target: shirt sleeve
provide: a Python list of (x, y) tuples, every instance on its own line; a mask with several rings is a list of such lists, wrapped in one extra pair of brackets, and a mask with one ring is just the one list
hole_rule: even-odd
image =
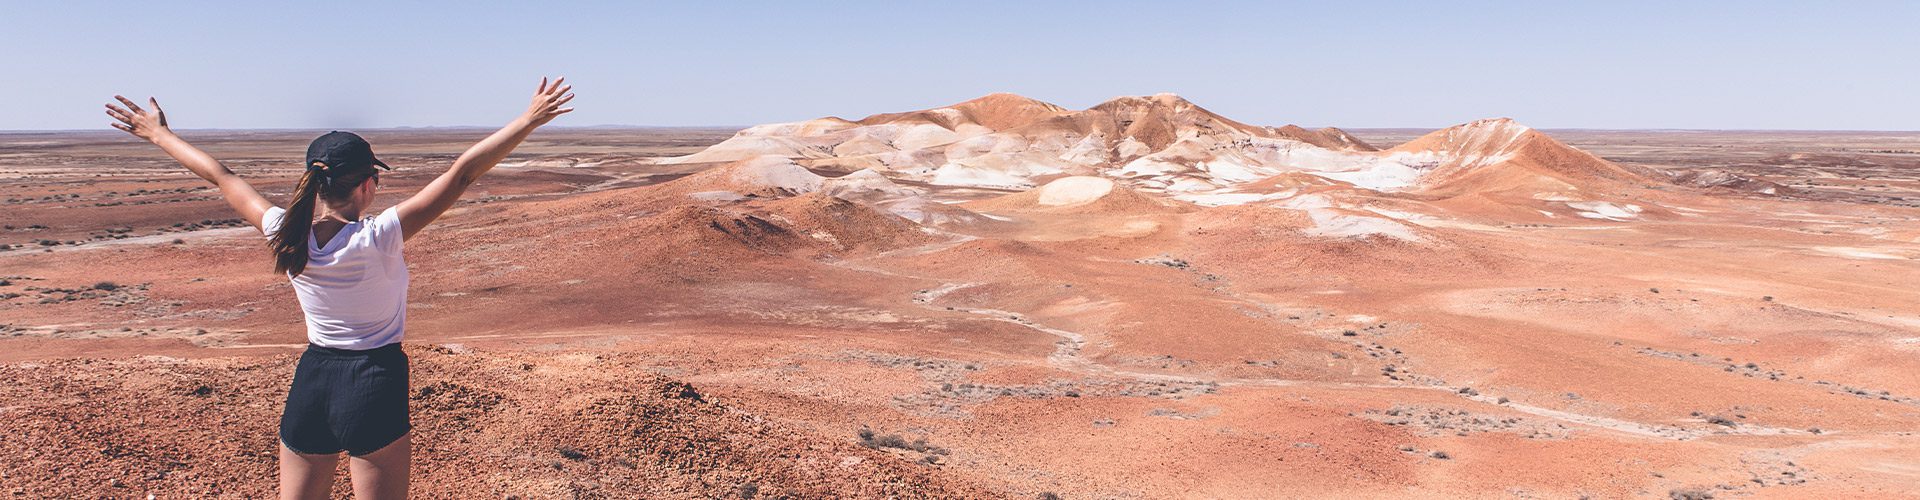
[(262, 215), (261, 230), (264, 236), (270, 238), (277, 232), (283, 223), (286, 211), (280, 207), (272, 206)]
[(397, 206), (386, 209), (374, 218), (369, 228), (372, 233), (373, 244), (383, 253), (398, 255), (402, 251), (404, 240), (404, 235), (398, 211)]

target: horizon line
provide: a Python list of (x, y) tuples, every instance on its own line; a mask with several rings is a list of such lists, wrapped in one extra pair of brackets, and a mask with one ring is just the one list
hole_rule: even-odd
[[(1871, 133), (1920, 133), (1920, 130), (1817, 128), (1798, 129), (1790, 128), (1679, 128), (1669, 127), (1647, 128), (1581, 127), (1528, 127), (1536, 130), (1549, 131), (1651, 132), (1805, 132), (1828, 133), (1862, 132)], [(268, 127), (246, 128), (180, 128), (172, 130), (198, 132), (292, 132), (348, 129), (386, 131), (415, 130), (493, 130), (499, 127), (490, 125), (454, 125), (351, 127)], [(725, 129), (740, 130), (764, 124), (746, 125), (657, 125), (598, 124), (594, 125), (561, 125), (540, 127), (547, 130), (694, 129)], [(1335, 128), (1348, 131), (1378, 130), (1383, 131), (1419, 130), (1438, 131), (1463, 124), (1455, 124), (1441, 127), (1411, 126), (1372, 126), (1352, 127), (1299, 125), (1303, 128)], [(91, 129), (0, 129), (0, 134), (101, 132), (126, 133), (111, 128)]]

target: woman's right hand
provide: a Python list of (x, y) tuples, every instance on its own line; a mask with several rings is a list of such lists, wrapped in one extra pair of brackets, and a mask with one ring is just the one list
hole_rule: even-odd
[(535, 127), (541, 126), (549, 122), (559, 115), (573, 111), (573, 108), (565, 108), (561, 107), (573, 98), (574, 94), (569, 93), (571, 85), (563, 85), (564, 77), (556, 79), (549, 84), (548, 79), (544, 77), (533, 97), (530, 106), (524, 116)]
[(149, 102), (153, 109), (149, 112), (125, 97), (116, 94), (115, 99), (124, 104), (125, 109), (110, 103), (105, 105), (107, 114), (120, 122), (109, 125), (151, 142), (171, 133), (164, 113), (155, 99), (150, 97)]

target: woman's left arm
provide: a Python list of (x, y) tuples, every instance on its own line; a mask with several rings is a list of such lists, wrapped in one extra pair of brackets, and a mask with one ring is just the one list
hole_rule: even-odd
[(119, 121), (111, 126), (153, 143), (193, 173), (217, 186), (230, 207), (256, 228), (261, 227), (264, 214), (272, 205), (248, 183), (208, 154), (184, 140), (170, 130), (164, 112), (153, 98), (148, 99), (152, 111), (144, 109), (125, 97), (114, 96), (125, 108), (108, 103), (106, 113)]

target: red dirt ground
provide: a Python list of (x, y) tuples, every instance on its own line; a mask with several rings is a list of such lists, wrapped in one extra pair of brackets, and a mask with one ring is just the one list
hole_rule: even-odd
[[(1838, 162), (1800, 169), (1736, 159), (1714, 165), (1787, 186), (1878, 178), (1870, 196), (1820, 185), (1781, 195), (1678, 186), (1610, 186), (1609, 199), (1651, 207), (1633, 221), (1540, 216), (1502, 196), (1386, 196), (1335, 190), (1325, 196), (1420, 215), (1400, 218), (1419, 239), (1314, 236), (1312, 213), (1270, 204), (1154, 210), (1021, 210), (1006, 199), (973, 205), (1001, 219), (921, 227), (868, 205), (816, 194), (699, 203), (672, 181), (712, 165), (654, 165), (643, 159), (695, 152), (731, 131), (564, 130), (542, 133), (406, 251), (414, 275), (407, 340), (413, 361), (414, 494), (431, 498), (1038, 497), (1658, 497), (1693, 489), (1727, 497), (1879, 497), (1920, 495), (1920, 266), (1920, 210), (1901, 204), (1917, 186), (1911, 171)], [(0, 134), (0, 281), (0, 485), (0, 491), (27, 497), (262, 497), (274, 488), (274, 428), (303, 332), (290, 287), (272, 273), (259, 234), (225, 221), (224, 205), (145, 146), (102, 133)], [(365, 134), (397, 168), (378, 204), (404, 199), (482, 131), (370, 131)], [(294, 131), (190, 135), (279, 201), (296, 170), (282, 165), (311, 137)], [(1609, 160), (1652, 172), (1706, 168), (1663, 160), (1749, 137), (1550, 133)], [(1920, 137), (1798, 139), (1879, 150), (1913, 150)], [(1011, 192), (926, 187), (942, 201), (985, 200)], [(1411, 138), (1395, 131), (1350, 131), (1383, 149)]]

